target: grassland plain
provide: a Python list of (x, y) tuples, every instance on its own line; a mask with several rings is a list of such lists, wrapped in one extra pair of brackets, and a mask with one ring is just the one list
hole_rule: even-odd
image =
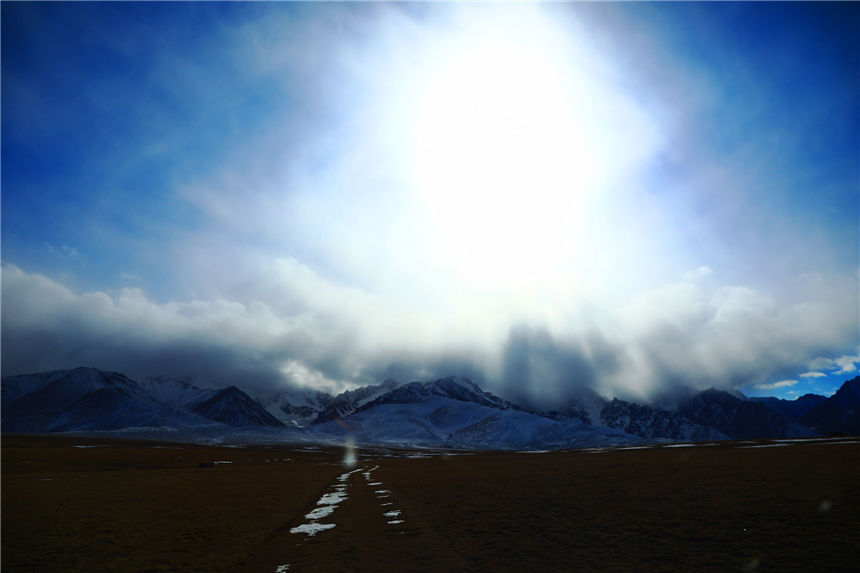
[[(713, 446), (535, 453), (495, 452), (435, 454), (423, 457), (378, 449), (360, 450), (356, 470), (343, 479), (343, 449), (284, 444), (241, 448), (62, 436), (2, 436), (2, 571), (272, 571), (288, 563), (290, 571), (834, 571), (860, 571), (860, 444), (824, 442), (776, 443), (781, 447), (751, 447), (765, 444), (729, 443)], [(337, 525), (312, 537), (290, 532), (332, 487), (343, 482), (347, 496), (323, 522)], [(396, 521), (384, 515), (392, 510), (399, 511)]]

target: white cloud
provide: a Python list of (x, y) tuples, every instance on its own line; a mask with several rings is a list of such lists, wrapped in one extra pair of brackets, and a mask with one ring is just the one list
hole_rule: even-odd
[[(609, 393), (646, 396), (670, 384), (728, 387), (765, 379), (784, 369), (797, 367), (856, 333), (857, 323), (845, 319), (840, 300), (810, 301), (798, 306), (777, 306), (771, 299), (751, 289), (736, 287), (706, 288), (689, 284), (667, 285), (640, 296), (619, 310), (607, 306), (566, 310), (551, 320), (518, 322), (506, 313), (493, 314), (495, 301), (475, 301), (474, 307), (416, 307), (407, 299), (395, 300), (354, 287), (337, 284), (294, 259), (279, 259), (245, 278), (256, 286), (241, 295), (155, 302), (140, 288), (78, 294), (50, 278), (6, 264), (3, 268), (3, 361), (5, 373), (90, 365), (124, 371), (131, 375), (165, 374), (196, 375), (216, 381), (258, 385), (291, 382), (331, 389), (378, 382), (385, 377), (441, 376), (466, 372), (484, 379), (489, 386), (512, 391), (523, 382), (521, 365), (532, 365), (528, 390), (562, 396), (572, 384), (592, 383)], [(760, 388), (786, 387), (796, 382), (784, 380)]]
[(823, 356), (817, 357), (807, 363), (811, 371), (811, 377), (820, 377), (826, 375), (815, 371), (825, 370), (829, 370), (831, 374), (849, 374), (857, 371), (857, 365), (860, 364), (860, 353), (856, 353), (852, 355), (846, 354), (834, 358)]
[(754, 386), (758, 389), (765, 390), (773, 390), (779, 388), (791, 387), (797, 384), (797, 380), (783, 380), (775, 382), (764, 384), (758, 384)]
[(857, 364), (860, 363), (860, 355), (844, 355), (834, 359), (834, 369), (836, 374), (843, 374), (852, 373), (857, 371)]
[(714, 273), (711, 268), (707, 266), (701, 266), (694, 270), (686, 272), (683, 277), (685, 281), (697, 281)]
[(828, 376), (822, 372), (812, 371), (811, 372), (807, 372), (800, 374), (799, 373), (799, 377), (804, 378), (820, 378)]

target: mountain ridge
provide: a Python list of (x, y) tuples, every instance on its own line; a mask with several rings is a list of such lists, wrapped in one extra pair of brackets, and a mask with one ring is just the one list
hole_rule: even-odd
[(137, 382), (120, 373), (83, 367), (2, 378), (2, 431), (10, 432), (99, 431), (141, 427), (203, 429), (226, 432), (257, 429), (287, 432), (283, 435), (305, 439), (337, 440), (349, 434), (364, 442), (493, 449), (563, 447), (623, 443), (800, 437), (836, 433), (860, 433), (860, 377), (848, 381), (830, 398), (810, 394), (794, 401), (748, 398), (713, 388), (684, 396), (674, 408), (606, 399), (585, 388), (557, 410), (541, 411), (527, 408), (486, 391), (467, 378), (453, 376), (436, 380), (401, 383), (389, 379), (380, 384), (349, 390), (335, 396), (311, 389), (293, 388), (255, 399), (235, 385), (220, 389), (200, 388), (189, 379), (175, 380), (158, 376)]

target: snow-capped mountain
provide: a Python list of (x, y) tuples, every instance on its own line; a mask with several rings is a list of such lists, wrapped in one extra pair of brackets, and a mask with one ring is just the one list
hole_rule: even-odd
[(264, 409), (261, 405), (235, 386), (231, 386), (219, 391), (204, 401), (193, 405), (191, 409), (194, 413), (233, 427), (266, 426), (284, 426), (281, 422)]
[(466, 378), (450, 377), (434, 381), (420, 382), (411, 382), (395, 389), (379, 397), (368, 405), (382, 404), (411, 403), (422, 402), (432, 397), (441, 397), (463, 402), (469, 402), (493, 408), (505, 410), (519, 408), (511, 403), (490, 393), (486, 392)]
[(103, 430), (134, 426), (152, 426), (174, 421), (177, 417), (173, 411), (144, 390), (135, 382), (122, 374), (114, 372), (106, 372), (90, 368), (77, 368), (72, 370), (58, 371), (30, 375), (12, 376), (3, 379), (2, 402), (2, 431), (25, 432), (44, 432), (78, 430)]
[(140, 427), (199, 428), (203, 427), (271, 425), (271, 421), (256, 411), (263, 408), (235, 387), (220, 391), (201, 389), (185, 381), (179, 382), (162, 378), (139, 383), (120, 373), (103, 371), (93, 368), (80, 367), (73, 369), (34, 374), (4, 377), (2, 381), (2, 430), (13, 432), (95, 431)]
[(208, 399), (215, 394), (218, 390), (201, 388), (193, 384), (190, 378), (177, 380), (161, 376), (147, 377), (137, 383), (140, 387), (160, 402), (177, 410), (189, 407)]
[(347, 417), (363, 406), (395, 390), (401, 384), (393, 379), (387, 379), (381, 384), (362, 387), (354, 390), (345, 391), (333, 398), (324, 409), (320, 410), (314, 420), (315, 423), (322, 423)]
[(678, 394), (676, 410), (604, 398), (589, 390), (581, 390), (555, 411), (541, 411), (525, 408), (486, 391), (465, 378), (447, 378), (402, 384), (392, 380), (333, 396), (308, 389), (286, 389), (257, 401), (234, 385), (220, 390), (199, 388), (189, 381), (156, 377), (137, 382), (120, 373), (88, 368), (76, 369), (6, 377), (2, 381), (2, 430), (10, 432), (97, 431), (137, 428), (182, 429), (185, 437), (219, 432), (227, 436), (238, 429), (251, 430), (276, 438), (326, 441), (351, 435), (363, 442), (421, 446), (500, 449), (521, 448), (537, 449), (613, 445), (645, 442), (794, 437), (835, 433), (860, 434), (860, 377), (846, 382), (831, 398), (810, 395), (794, 401), (750, 399), (714, 389)]
[(608, 428), (592, 427), (579, 420), (569, 419), (555, 419), (525, 411), (511, 403), (481, 389), (469, 380), (462, 378), (446, 378), (427, 382), (410, 382), (391, 391), (357, 409), (352, 415), (319, 424), (316, 431), (332, 435), (353, 435), (362, 441), (405, 445), (495, 449), (567, 447), (636, 441), (635, 437)]
[(328, 393), (307, 388), (298, 388), (293, 387), (281, 389), (277, 392), (260, 396), (256, 398), (266, 411), (285, 425), (296, 427), (306, 427), (315, 420), (319, 414), (331, 405), (335, 398)]

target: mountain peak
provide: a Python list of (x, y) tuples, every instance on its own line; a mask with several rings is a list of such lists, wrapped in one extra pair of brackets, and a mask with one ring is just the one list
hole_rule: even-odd
[(232, 385), (217, 392), (209, 398), (194, 406), (192, 410), (197, 414), (233, 427), (256, 426), (282, 426), (283, 424), (268, 412), (258, 403), (235, 385)]

